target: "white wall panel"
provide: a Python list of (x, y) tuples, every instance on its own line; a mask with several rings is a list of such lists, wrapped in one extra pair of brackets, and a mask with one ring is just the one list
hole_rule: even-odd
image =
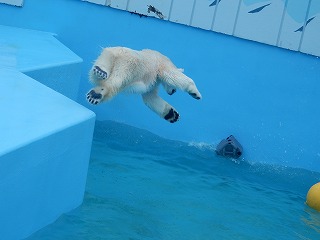
[(320, 56), (320, 1), (318, 0), (311, 0), (310, 5), (309, 13), (305, 23), (303, 36), (300, 51), (306, 53), (318, 56)]
[(212, 30), (223, 33), (231, 35), (233, 35), (233, 34), (235, 23), (237, 16), (238, 10), (240, 6), (240, 0), (221, 0), (221, 1), (218, 6), (217, 12), (216, 13)]
[(110, 7), (123, 10), (127, 10), (128, 0), (106, 0), (106, 1), (105, 5)]
[(107, 0), (85, 0), (85, 1), (97, 4), (101, 5), (105, 5), (106, 1)]
[(23, 0), (0, 0), (0, 3), (3, 3), (16, 6), (22, 6), (23, 4)]
[(288, 0), (286, 7), (282, 24), (281, 31), (279, 35), (278, 44), (276, 44), (280, 47), (287, 48), (293, 50), (299, 50), (300, 41), (302, 36), (304, 23), (307, 16), (307, 12), (309, 3), (309, 0)]
[(190, 25), (190, 24), (192, 17), (195, 0), (173, 0), (172, 5), (172, 7), (170, 17), (170, 21), (188, 25)]
[(284, 4), (282, 0), (259, 1), (258, 3), (252, 4), (245, 4), (246, 1), (242, 0), (239, 12), (238, 21), (237, 21), (234, 35), (243, 38), (260, 42), (273, 45), (276, 45), (280, 28), (283, 13), (284, 9)]
[(210, 1), (206, 0), (196, 0), (193, 13), (193, 16), (191, 20), (191, 26), (197, 27), (208, 30), (211, 30), (213, 22), (215, 12), (218, 0), (214, 0)]
[[(320, 0), (83, 0), (90, 2), (149, 16), (158, 18), (226, 34), (264, 43), (319, 56), (320, 54)], [(0, 0), (0, 2), (8, 2), (18, 4), (24, 0)]]
[(168, 19), (169, 17), (170, 10), (171, 4), (171, 0), (138, 0), (129, 0), (128, 6), (127, 10), (131, 12), (135, 12), (146, 15), (156, 17), (162, 19)]

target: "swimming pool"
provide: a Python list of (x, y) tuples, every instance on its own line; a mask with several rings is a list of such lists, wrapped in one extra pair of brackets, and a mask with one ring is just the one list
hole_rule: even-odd
[[(74, 211), (62, 216), (56, 223), (35, 234), (32, 238), (48, 239), (97, 238), (155, 238), (166, 239), (182, 238), (205, 239), (209, 235), (224, 238), (238, 234), (238, 238), (257, 238), (262, 235), (272, 238), (316, 238), (319, 229), (317, 214), (304, 205), (305, 195), (310, 186), (319, 180), (320, 165), (319, 136), (320, 101), (319, 60), (319, 2), (310, 0), (298, 1), (275, 0), (265, 5), (263, 0), (245, 1), (162, 1), (166, 6), (171, 2), (170, 14), (166, 14), (159, 2), (154, 0), (132, 1), (113, 1), (90, 0), (115, 6), (116, 2), (127, 3), (123, 11), (79, 1), (49, 0), (26, 1), (22, 8), (1, 5), (0, 25), (50, 32), (50, 38), (40, 38), (40, 42), (48, 44), (59, 40), (74, 58), (73, 65), (60, 58), (62, 53), (51, 47), (42, 48), (34, 37), (17, 36), (20, 44), (8, 41), (10, 34), (1, 34), (1, 43), (9, 46), (8, 56), (0, 57), (6, 65), (20, 65), (21, 60), (40, 62), (39, 69), (29, 69), (28, 76), (51, 87), (51, 97), (56, 90), (66, 96), (71, 92), (74, 101), (95, 112), (98, 121), (110, 120), (147, 130), (164, 138), (123, 125), (107, 122), (105, 127), (98, 122), (93, 148), (89, 175), (84, 204)], [(90, 112), (90, 124), (70, 129), (41, 145), (29, 145), (27, 161), (23, 153), (1, 161), (2, 177), (16, 182), (7, 181), (0, 199), (2, 230), (12, 236), (27, 236), (80, 204), (82, 199), (95, 114)], [(160, 91), (179, 111), (182, 120), (173, 125), (161, 120), (144, 106), (140, 96), (120, 95), (102, 106), (89, 106), (84, 96), (92, 86), (88, 81), (88, 72), (101, 47), (124, 46), (136, 49), (154, 49), (166, 55), (195, 81), (203, 96), (203, 100), (197, 102), (180, 92), (170, 96)], [(11, 110), (29, 118), (23, 131), (14, 130), (22, 135), (32, 125), (36, 130), (41, 127), (33, 117), (37, 116), (49, 120), (42, 130), (48, 131), (55, 121), (46, 114), (36, 114), (26, 109), (40, 110), (34, 102), (63, 122), (66, 117), (57, 117), (55, 105), (62, 106), (68, 119), (75, 120), (80, 114), (70, 114), (69, 105), (59, 103), (53, 98), (43, 94), (44, 102), (32, 96), (31, 91), (23, 91), (28, 97), (23, 108), (18, 98), (14, 98), (22, 110), (5, 105)], [(230, 134), (234, 134), (244, 147), (244, 161), (233, 162), (216, 156), (213, 151), (216, 143)], [(215, 28), (208, 31), (173, 23), (185, 20), (193, 25), (213, 23), (213, 19), (224, 27), (232, 27), (232, 33), (222, 34)], [(133, 13), (136, 6), (148, 12), (154, 4), (170, 22)], [(21, 92), (7, 89), (4, 99), (11, 103), (12, 92), (22, 97)], [(7, 128), (8, 137), (13, 143), (17, 141)], [(74, 184), (72, 188), (77, 194), (70, 193), (68, 182)], [(84, 158), (70, 157), (69, 151)], [(4, 85), (13, 85), (14, 81), (3, 81)], [(52, 63), (36, 57), (37, 53)], [(48, 165), (38, 165), (40, 158)], [(153, 10), (150, 14), (156, 17), (158, 12)], [(6, 114), (9, 123), (14, 118)], [(79, 131), (87, 133), (79, 138)], [(22, 122), (20, 118), (15, 118), (18, 124)], [(45, 93), (33, 88), (36, 93)], [(296, 51), (284, 50), (291, 47)], [(231, 4), (239, 8), (229, 8)], [(20, 168), (26, 176), (21, 176)], [(255, 41), (274, 45), (269, 46)], [(69, 206), (70, 198), (74, 204)]]
[(149, 132), (127, 125), (110, 121), (103, 121), (96, 124), (84, 202), (80, 207), (62, 216), (54, 223), (32, 235), (28, 240), (45, 239), (147, 239), (268, 239), (320, 239), (320, 215), (305, 204), (305, 195), (311, 185), (319, 180), (320, 174), (315, 172), (272, 165), (256, 164), (246, 160), (235, 161), (215, 156), (213, 144), (189, 143), (167, 140)]

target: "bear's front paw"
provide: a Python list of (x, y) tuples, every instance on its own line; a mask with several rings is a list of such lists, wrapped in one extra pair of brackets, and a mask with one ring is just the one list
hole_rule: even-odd
[(106, 72), (103, 70), (98, 66), (94, 66), (92, 70), (93, 74), (99, 78), (102, 79), (106, 79), (108, 75), (107, 72)]
[(201, 99), (201, 95), (198, 94), (193, 92), (189, 92), (189, 95), (198, 100), (200, 100)]
[(96, 105), (100, 103), (102, 101), (103, 95), (100, 93), (95, 92), (95, 90), (93, 89), (89, 91), (86, 96), (87, 96), (87, 99), (89, 103)]
[(193, 84), (189, 86), (187, 90), (188, 94), (194, 98), (198, 100), (202, 98), (201, 94), (200, 93), (194, 84)]
[(164, 119), (170, 122), (170, 123), (174, 123), (174, 122), (178, 121), (180, 115), (179, 114), (179, 113), (172, 108), (171, 108), (168, 113), (164, 116)]

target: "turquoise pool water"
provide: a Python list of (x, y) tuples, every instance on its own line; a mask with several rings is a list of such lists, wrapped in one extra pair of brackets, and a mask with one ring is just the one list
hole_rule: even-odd
[(86, 239), (90, 240), (103, 239), (160, 239), (167, 240), (256, 239), (320, 239), (320, 214), (305, 205), (305, 196), (310, 186), (320, 180), (320, 174), (299, 169), (250, 163), (246, 161), (235, 161), (218, 157), (214, 154), (214, 146), (209, 144), (185, 143), (163, 139), (146, 131), (118, 123), (106, 121), (97, 123), (95, 132), (84, 202), (80, 207), (62, 216), (54, 223), (32, 235), (28, 240), (61, 240)]

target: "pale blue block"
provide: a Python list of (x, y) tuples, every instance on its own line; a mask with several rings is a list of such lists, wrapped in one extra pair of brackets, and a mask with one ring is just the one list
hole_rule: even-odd
[(20, 239), (26, 237), (35, 231), (52, 222), (63, 213), (67, 212), (76, 207), (82, 202), (84, 192), (94, 124), (95, 114), (78, 104), (36, 81), (12, 69), (1, 68), (0, 73), (0, 87), (2, 91), (0, 99), (1, 112), (0, 127), (1, 136), (0, 147), (0, 233), (1, 239)]
[[(82, 61), (82, 59), (80, 58), (55, 38), (55, 34), (46, 32), (31, 30), (0, 25), (0, 34), (6, 38), (0, 38), (0, 48), (3, 52), (6, 48), (8, 54), (9, 52), (16, 61), (14, 67), (22, 72), (34, 70), (40, 68), (46, 68), (54, 66), (73, 63)], [(6, 62), (0, 61), (0, 65), (6, 65)]]
[(77, 100), (80, 83), (81, 75), (81, 63), (76, 63), (70, 64), (61, 65), (53, 67), (24, 72), (26, 75), (34, 79), (55, 90), (67, 97), (73, 100)]
[(82, 59), (75, 54), (56, 39), (55, 35), (51, 33), (31, 30), (4, 26), (0, 25), (0, 36), (7, 36), (4, 38), (0, 38), (0, 66), (8, 67), (16, 69), (22, 72), (68, 97), (74, 100), (76, 100), (80, 83), (80, 76)]

